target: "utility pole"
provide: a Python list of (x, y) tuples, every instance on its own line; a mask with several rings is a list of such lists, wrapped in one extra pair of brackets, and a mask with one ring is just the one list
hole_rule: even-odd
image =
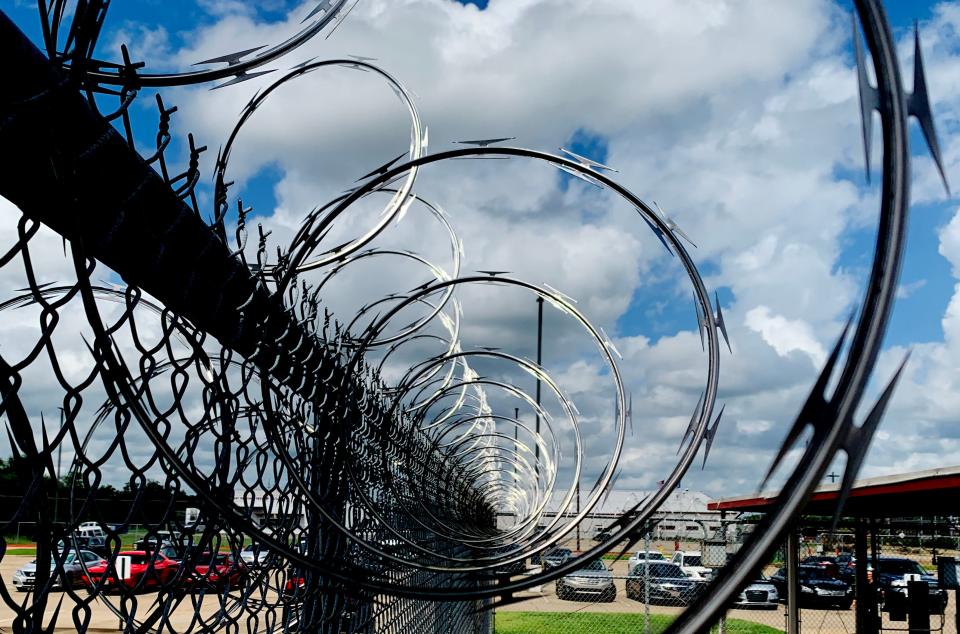
[[(517, 466), (518, 456), (516, 455), (518, 452), (518, 439), (519, 417), (519, 408), (515, 408), (515, 414), (514, 437), (514, 451), (515, 455), (514, 460), (514, 473), (516, 477), (518, 469)], [(516, 481), (514, 484), (516, 485)]]
[[(538, 374), (536, 382), (536, 402), (537, 408), (535, 420), (535, 461), (537, 485), (539, 491), (539, 456), (540, 422), (541, 388), (541, 381)], [(543, 321), (543, 296), (538, 296), (536, 301), (538, 305), (537, 336), (537, 363), (538, 367), (542, 368), (542, 343)]]
[[(60, 494), (61, 465), (62, 457), (62, 451), (63, 443), (61, 438), (58, 442), (58, 453), (56, 475), (56, 480), (54, 490), (54, 503), (53, 522), (55, 526), (58, 519), (58, 509)], [(65, 421), (65, 413), (63, 408), (59, 406), (60, 416), (60, 431), (58, 435), (62, 433), (63, 426)]]
[[(578, 521), (576, 525), (576, 548), (578, 552), (581, 552), (581, 522)], [(576, 486), (576, 503), (577, 505), (576, 510), (578, 516), (580, 512), (580, 483), (578, 478)]]

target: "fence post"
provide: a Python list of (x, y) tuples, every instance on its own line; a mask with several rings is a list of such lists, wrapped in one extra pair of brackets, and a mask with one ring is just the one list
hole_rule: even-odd
[(650, 588), (649, 565), (650, 537), (649, 529), (645, 534), (644, 545), (645, 552), (644, 555), (644, 634), (650, 634), (650, 624), (649, 599)]
[(787, 622), (787, 634), (799, 634), (800, 630), (799, 605), (799, 580), (798, 576), (799, 556), (798, 526), (791, 525), (787, 532), (787, 612), (786, 616)]

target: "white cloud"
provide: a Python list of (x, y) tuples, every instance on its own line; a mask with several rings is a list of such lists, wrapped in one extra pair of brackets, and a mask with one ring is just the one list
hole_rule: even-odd
[[(551, 151), (581, 128), (605, 138), (619, 181), (647, 200), (657, 199), (700, 246), (693, 253), (711, 288), (726, 287), (734, 298), (723, 306), (736, 354), (722, 354), (721, 396), (728, 412), (705, 476), (691, 475), (691, 484), (718, 493), (754, 487), (860, 291), (862, 270), (844, 264), (847, 235), (873, 220), (877, 198), (837, 174), (862, 167), (855, 80), (848, 48), (849, 16), (828, 0), (788, 2), (500, 0), (482, 12), (444, 0), (363, 0), (332, 39), (313, 41), (284, 62), (284, 67), (315, 56), (369, 55), (414, 91), (435, 152), (455, 139), (516, 135), (522, 145)], [(581, 311), (617, 338), (625, 379), (633, 393), (637, 436), (629, 441), (624, 481), (654, 483), (664, 476), (702, 388), (705, 370), (687, 287), (675, 259), (671, 260), (630, 208), (577, 181), (561, 192), (556, 169), (522, 160), (453, 162), (424, 170), (416, 191), (445, 207), (466, 245), (465, 271), (498, 268), (538, 284), (546, 282), (577, 298)], [(279, 89), (241, 131), (229, 170), (236, 196), (264, 166), (276, 166), (283, 175), (274, 186), (277, 209), (257, 209), (275, 244), (286, 245), (305, 214), (408, 146), (409, 120), (390, 90), (372, 73), (327, 68)], [(572, 327), (548, 313), (545, 363), (569, 391), (592, 429), (588, 444), (595, 458), (608, 451), (613, 407), (608, 381)], [(934, 403), (931, 393), (960, 393), (950, 372), (955, 370), (960, 329), (960, 292), (944, 314), (945, 343), (918, 347), (895, 411), (928, 412), (931, 428), (956, 419), (949, 408)], [(217, 21), (197, 28), (186, 50), (171, 50), (165, 33), (131, 26), (126, 31), (169, 63), (182, 65), (237, 49), (237, 42), (272, 42), (298, 22), (264, 24), (225, 1)], [(466, 345), (497, 345), (532, 358), (534, 309), (530, 297), (475, 288), (463, 292)], [(960, 163), (960, 142), (946, 133), (957, 122), (960, 65), (949, 44), (960, 18), (956, 4), (943, 4), (924, 31), (931, 88), (950, 170)], [(214, 149), (223, 142), (252, 94), (280, 75), (211, 92), (204, 87), (166, 92), (164, 100), (181, 108), (172, 123), (182, 137), (188, 130)], [(326, 301), (342, 315), (392, 290), (405, 291), (430, 277), (401, 265), (385, 264), (353, 271)], [(378, 243), (419, 250), (446, 266), (450, 259), (437, 228), (413, 212)], [(654, 296), (662, 314), (687, 313), (688, 323), (670, 324), (666, 332), (624, 317), (634, 299)], [(922, 463), (907, 443), (879, 443), (869, 458), (870, 470)], [(956, 218), (941, 232), (941, 253), (960, 270), (960, 220)], [(338, 220), (343, 236), (361, 230), (376, 214), (373, 207)], [(920, 161), (916, 198), (933, 198), (931, 175)], [(734, 445), (757, 452), (748, 465), (725, 457)], [(883, 430), (894, 438), (913, 423), (892, 417)], [(215, 152), (206, 153), (207, 174)]]
[(765, 342), (769, 344), (781, 356), (786, 356), (793, 352), (797, 351), (805, 353), (813, 363), (815, 367), (821, 367), (826, 358), (826, 352), (817, 339), (812, 329), (808, 323), (798, 320), (789, 320), (779, 315), (773, 314), (767, 306), (758, 306), (747, 312), (745, 322), (748, 328), (761, 334)]
[[(778, 442), (858, 294), (859, 272), (839, 266), (846, 232), (872, 221), (875, 197), (837, 176), (836, 165), (860, 170), (861, 157), (855, 81), (846, 44), (849, 17), (828, 1), (808, 0), (774, 7), (768, 3), (561, 1), (494, 2), (483, 12), (443, 0), (363, 1), (331, 40), (309, 44), (297, 58), (355, 53), (373, 56), (415, 93), (435, 151), (454, 139), (515, 135), (524, 146), (550, 149), (564, 143), (577, 128), (604, 136), (620, 180), (644, 198), (658, 200), (699, 245), (693, 256), (710, 267), (708, 285), (729, 287), (735, 300), (724, 309), (737, 354), (722, 356), (722, 393), (728, 418), (713, 454), (719, 462), (727, 444), (745, 444), (764, 456)], [(587, 316), (612, 333), (635, 293), (650, 293), (654, 283), (674, 279), (677, 291), (658, 297), (658, 307), (690, 304), (679, 270), (630, 210), (576, 183), (564, 195), (552, 169), (514, 160), (459, 163), (425, 170), (416, 190), (445, 207), (466, 245), (465, 271), (492, 267), (538, 283), (546, 282), (574, 296)], [(392, 94), (367, 73), (322, 71), (278, 91), (241, 134), (229, 174), (241, 184), (262, 166), (274, 162), (285, 174), (276, 187), (278, 209), (264, 223), (279, 234), (290, 235), (302, 214), (406, 146), (408, 123)], [(662, 477), (700, 392), (705, 370), (690, 306), (687, 330), (666, 337), (630, 326), (617, 343), (625, 357), (621, 367), (634, 397), (639, 440), (662, 459), (627, 462), (630, 478), (654, 482)], [(491, 343), (532, 357), (533, 308), (521, 297), (474, 289), (464, 293), (465, 339), (471, 346)], [(611, 418), (612, 402), (593, 364), (584, 362), (574, 333), (548, 315), (545, 363), (568, 387), (585, 417)], [(237, 112), (259, 85), (254, 81), (223, 91), (189, 90), (175, 93), (182, 110), (175, 123), (211, 144), (224, 137), (235, 121), (224, 113)], [(196, 49), (177, 53), (184, 62), (227, 50), (237, 41), (266, 41), (279, 27), (230, 18), (203, 30)], [(429, 250), (432, 243), (414, 218), (390, 230), (384, 243)], [(357, 277), (347, 297), (374, 297), (383, 285), (402, 284), (402, 273)], [(757, 481), (760, 469), (730, 464), (730, 474), (708, 473), (715, 493), (729, 482)], [(347, 224), (355, 231), (366, 221), (356, 215)]]

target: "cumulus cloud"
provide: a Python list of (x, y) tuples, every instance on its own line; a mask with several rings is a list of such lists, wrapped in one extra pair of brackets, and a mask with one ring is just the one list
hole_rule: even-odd
[(826, 352), (817, 339), (809, 324), (800, 320), (789, 320), (779, 315), (772, 314), (768, 306), (757, 306), (746, 313), (746, 326), (761, 335), (764, 341), (770, 345), (781, 356), (786, 356), (793, 352), (798, 351), (806, 354), (816, 367), (821, 367), (826, 358)]
[[(724, 447), (748, 446), (762, 459), (779, 440), (859, 292), (860, 272), (840, 265), (847, 234), (869, 223), (875, 195), (838, 175), (836, 166), (860, 170), (861, 154), (855, 84), (847, 42), (849, 18), (829, 1), (808, 0), (774, 8), (767, 3), (624, 3), (611, 0), (494, 2), (483, 12), (442, 0), (410, 0), (400, 3), (363, 1), (334, 37), (296, 52), (300, 58), (358, 53), (373, 57), (415, 93), (435, 149), (454, 139), (517, 135), (523, 145), (550, 150), (584, 129), (606, 142), (608, 163), (620, 169), (620, 180), (643, 197), (658, 200), (698, 244), (694, 257), (708, 270), (707, 284), (731, 291), (724, 307), (736, 354), (722, 357), (721, 394), (733, 423), (723, 427), (713, 457), (723, 465), (698, 482), (715, 492), (756, 482), (762, 469), (723, 460)], [(633, 482), (656, 483), (666, 469), (702, 387), (705, 367), (691, 313), (664, 337), (624, 316), (633, 301), (657, 302), (658, 308), (687, 304), (688, 291), (679, 270), (627, 207), (577, 181), (564, 193), (553, 170), (520, 161), (465, 162), (425, 171), (416, 189), (445, 207), (466, 245), (466, 269), (496, 268), (538, 283), (547, 282), (576, 298), (585, 314), (616, 337), (627, 385), (635, 397), (636, 443), (658, 460), (628, 451), (623, 468)], [(365, 73), (332, 70), (282, 88), (242, 133), (230, 169), (241, 185), (265, 166), (277, 166), (284, 176), (273, 187), (278, 206), (260, 220), (280, 235), (290, 235), (303, 213), (405, 147), (409, 123), (383, 83)], [(596, 361), (583, 361), (582, 337), (548, 313), (545, 365), (567, 385), (585, 419), (609, 422), (592, 428), (587, 451), (607, 452), (613, 398)], [(533, 357), (533, 308), (525, 300), (475, 289), (463, 295), (467, 345), (495, 344)], [(178, 125), (210, 140), (224, 138), (234, 121), (222, 113), (237, 110), (259, 86), (250, 82), (222, 91), (185, 90), (175, 95), (183, 110)], [(184, 61), (207, 57), (237, 41), (266, 41), (283, 26), (232, 14), (202, 29), (195, 46), (175, 53)], [(418, 249), (433, 248), (415, 221), (384, 236), (387, 243)], [(374, 292), (375, 282), (359, 280), (348, 296)], [(365, 221), (355, 218), (343, 230), (355, 230)]]

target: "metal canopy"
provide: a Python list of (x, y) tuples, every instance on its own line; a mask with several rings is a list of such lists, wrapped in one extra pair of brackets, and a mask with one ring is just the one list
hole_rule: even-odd
[[(916, 472), (858, 480), (854, 484), (849, 497), (842, 510), (842, 515), (849, 517), (882, 518), (930, 515), (950, 515), (960, 504), (960, 465)], [(766, 512), (775, 504), (777, 493), (728, 498), (708, 504), (708, 510), (747, 512)], [(839, 483), (820, 486), (814, 493), (804, 509), (804, 515), (834, 516), (841, 489)]]

